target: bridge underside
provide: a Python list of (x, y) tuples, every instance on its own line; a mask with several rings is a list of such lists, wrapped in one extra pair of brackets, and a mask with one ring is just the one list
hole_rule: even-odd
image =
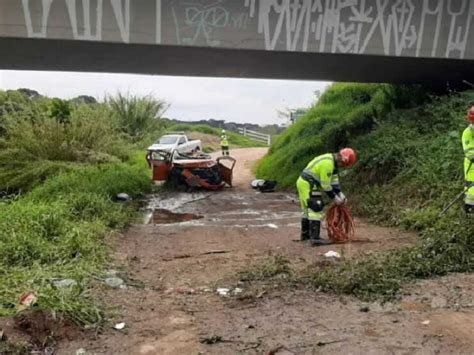
[(189, 76), (311, 80), (318, 80), (352, 82), (419, 83), (442, 87), (448, 82), (454, 85), (465, 80), (474, 81), (474, 60), (438, 59), (336, 54), (300, 53), (252, 50), (240, 50), (194, 47), (129, 44), (102, 43), (82, 41), (0, 38), (0, 68), (12, 70), (34, 70), (147, 74)]

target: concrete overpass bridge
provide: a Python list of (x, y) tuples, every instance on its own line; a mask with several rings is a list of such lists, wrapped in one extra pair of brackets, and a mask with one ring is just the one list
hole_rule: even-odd
[(474, 79), (474, 1), (466, 0), (0, 0), (0, 69), (15, 69), (118, 72), (150, 74), (259, 78), (308, 79), (377, 82), (420, 83), (441, 84)]

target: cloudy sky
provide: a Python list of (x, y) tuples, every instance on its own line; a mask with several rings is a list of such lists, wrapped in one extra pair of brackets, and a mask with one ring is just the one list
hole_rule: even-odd
[(202, 78), (117, 74), (90, 73), (48, 72), (18, 71), (0, 71), (0, 89), (31, 88), (47, 96), (66, 98), (71, 98), (80, 95), (90, 95), (100, 99), (107, 94), (113, 94), (119, 92), (129, 92), (136, 95), (151, 95), (166, 100), (171, 105), (166, 115), (167, 117), (190, 121), (211, 118), (243, 123), (247, 122), (263, 124), (285, 123), (285, 119), (278, 116), (277, 110), (310, 106), (314, 100), (314, 90), (323, 90), (329, 83), (325, 82), (215, 78)]

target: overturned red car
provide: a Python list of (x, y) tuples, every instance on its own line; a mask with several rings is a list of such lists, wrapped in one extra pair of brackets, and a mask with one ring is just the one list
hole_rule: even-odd
[(181, 186), (195, 188), (203, 188), (209, 190), (217, 190), (222, 189), (225, 185), (232, 186), (233, 169), (237, 160), (229, 156), (224, 156), (213, 159), (210, 155), (202, 153), (197, 153), (190, 155), (181, 154), (176, 151), (171, 152), (160, 150), (149, 150), (146, 157), (149, 165), (152, 170), (152, 179), (157, 182), (164, 181), (170, 182), (177, 186)]

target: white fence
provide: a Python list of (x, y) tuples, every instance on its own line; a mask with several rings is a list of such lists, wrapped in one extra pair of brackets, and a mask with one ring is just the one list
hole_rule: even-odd
[(253, 140), (266, 143), (269, 147), (271, 144), (271, 136), (266, 134), (261, 133), (243, 128), (239, 128), (238, 130), (240, 134), (244, 135)]

